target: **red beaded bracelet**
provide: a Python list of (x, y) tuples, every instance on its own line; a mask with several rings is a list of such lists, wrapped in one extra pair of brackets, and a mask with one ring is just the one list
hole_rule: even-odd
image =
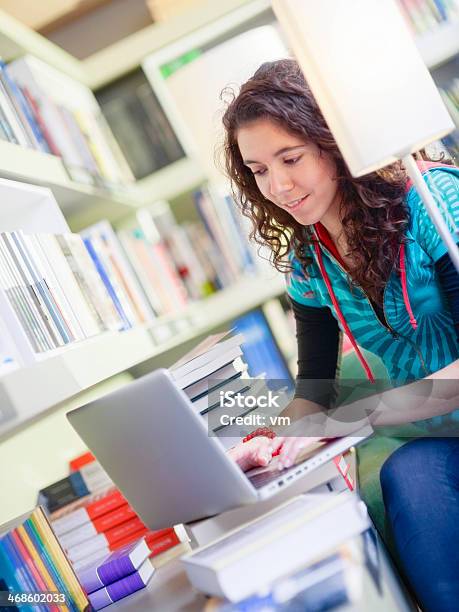
[[(262, 427), (255, 430), (243, 438), (243, 443), (247, 442), (255, 437), (262, 436), (272, 439), (276, 437), (276, 433), (270, 429), (266, 427)], [(280, 454), (281, 446), (271, 455), (274, 457)]]

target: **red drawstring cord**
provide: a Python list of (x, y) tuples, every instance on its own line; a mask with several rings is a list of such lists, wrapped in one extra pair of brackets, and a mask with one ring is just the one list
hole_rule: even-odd
[(329, 278), (322, 260), (322, 254), (318, 243), (315, 239), (314, 244), (320, 270), (337, 315), (340, 322), (345, 332), (349, 338), (359, 360), (366, 373), (368, 379), (373, 383), (376, 381), (370, 367), (363, 356), (347, 323), (342, 313), (338, 302), (335, 295)]
[(400, 247), (400, 260), (401, 282), (403, 297), (404, 302), (406, 310), (409, 316), (410, 324), (415, 331), (417, 328), (417, 322), (414, 316), (409, 299), (408, 291), (407, 286), (406, 271), (405, 262), (405, 246), (403, 242)]

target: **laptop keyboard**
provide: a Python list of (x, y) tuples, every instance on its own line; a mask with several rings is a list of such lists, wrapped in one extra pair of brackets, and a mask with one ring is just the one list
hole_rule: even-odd
[(247, 476), (253, 486), (257, 489), (259, 489), (275, 481), (283, 480), (283, 482), (289, 481), (296, 471), (301, 472), (303, 471), (301, 464), (299, 465), (295, 465), (287, 469), (279, 470), (277, 468), (277, 461), (273, 460), (270, 465), (265, 468), (257, 468), (246, 473)]

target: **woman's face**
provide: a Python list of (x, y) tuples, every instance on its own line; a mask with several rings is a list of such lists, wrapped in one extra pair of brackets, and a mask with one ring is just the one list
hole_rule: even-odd
[(325, 155), (320, 155), (318, 147), (287, 131), (268, 119), (261, 119), (250, 123), (239, 129), (237, 137), (239, 149), (245, 164), (254, 175), (258, 188), (264, 197), (286, 211), (302, 225), (311, 225), (329, 218), (338, 218), (339, 200), (335, 178), (336, 170), (334, 162)]

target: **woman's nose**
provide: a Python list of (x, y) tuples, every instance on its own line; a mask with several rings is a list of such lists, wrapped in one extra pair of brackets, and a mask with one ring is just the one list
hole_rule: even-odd
[(270, 191), (272, 195), (278, 198), (292, 190), (293, 186), (293, 182), (288, 172), (276, 170), (276, 171), (272, 170), (270, 174)]

